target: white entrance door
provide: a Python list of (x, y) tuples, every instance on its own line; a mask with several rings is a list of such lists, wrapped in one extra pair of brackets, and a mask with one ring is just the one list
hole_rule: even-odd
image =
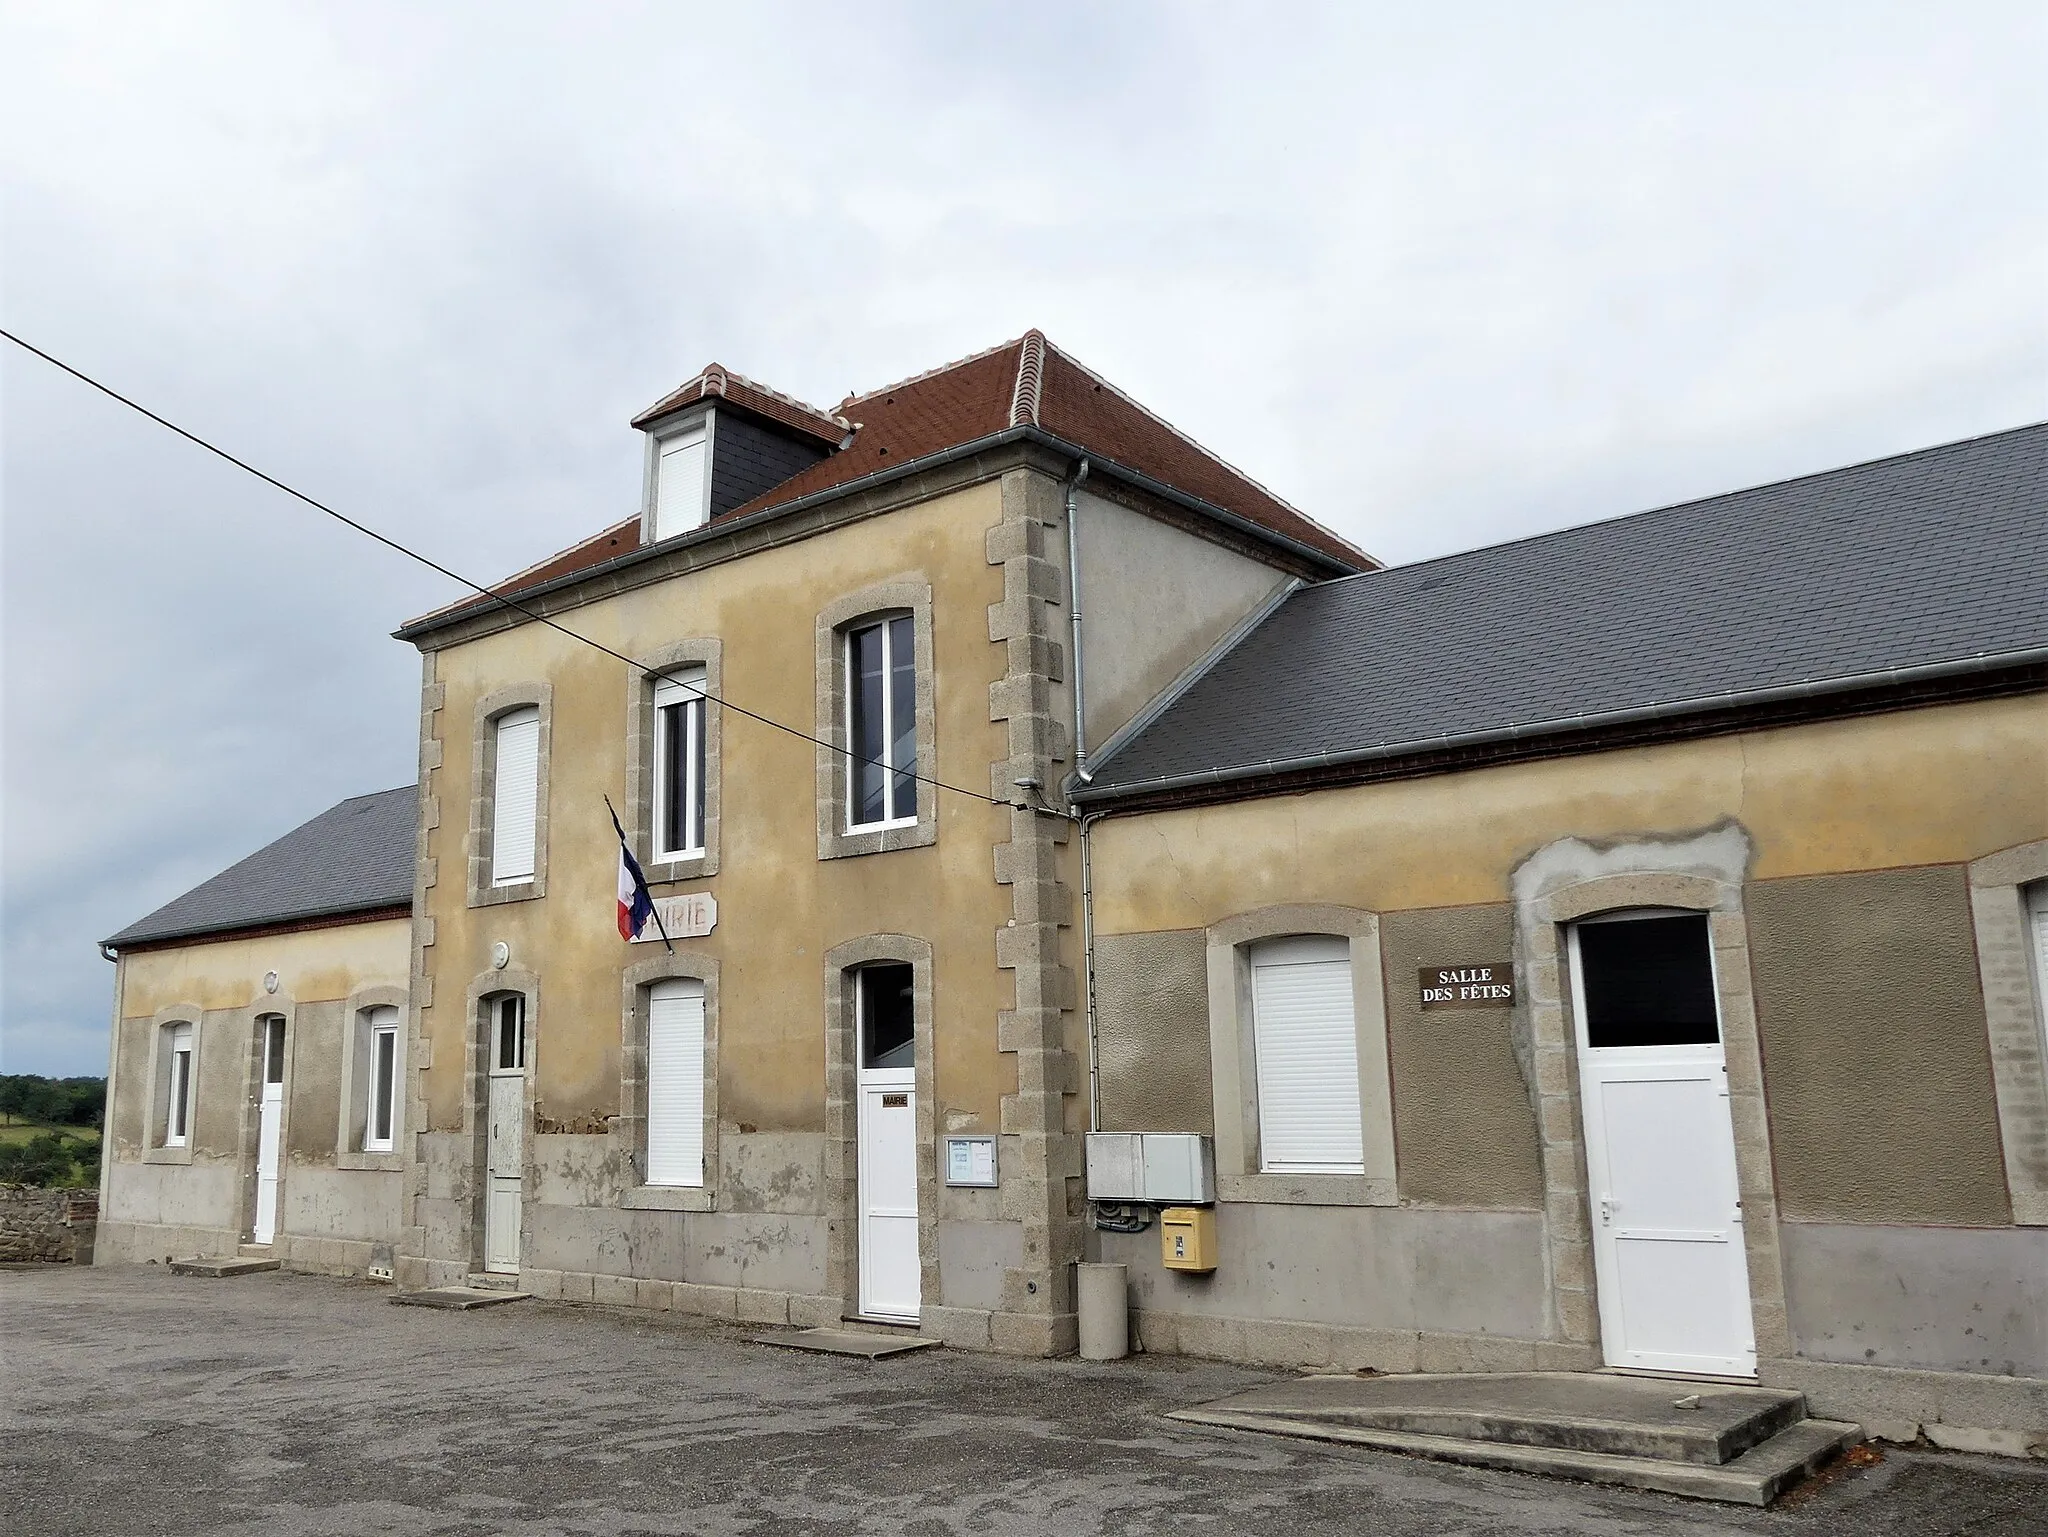
[(1605, 1359), (1612, 1366), (1707, 1375), (1754, 1376), (1756, 1357), (1728, 1085), (1706, 915), (1647, 909), (1588, 921), (1573, 927), (1570, 946), (1599, 1308)]
[(859, 1306), (863, 1316), (918, 1322), (921, 1294), (914, 1084), (913, 970), (908, 964), (865, 967), (856, 973), (860, 1047), (857, 1093)]
[(258, 1245), (271, 1245), (275, 1234), (279, 1197), (281, 1138), (284, 1091), (285, 1022), (281, 1016), (269, 1016), (263, 1020), (262, 1062), (257, 1151), (255, 1212), (251, 1240)]
[(487, 1081), (487, 1185), (485, 1203), (485, 1268), (488, 1272), (515, 1273), (519, 1270), (522, 1214), (526, 1055), (523, 997), (509, 994), (492, 1002), (488, 1027), (489, 1065)]

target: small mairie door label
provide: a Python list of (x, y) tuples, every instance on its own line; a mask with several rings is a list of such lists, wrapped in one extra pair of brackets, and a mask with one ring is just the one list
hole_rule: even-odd
[[(717, 923), (717, 903), (708, 891), (659, 897), (653, 899), (656, 912), (670, 939), (702, 937), (710, 934)], [(644, 927), (635, 943), (661, 943), (663, 933), (651, 919)]]
[(1420, 968), (1420, 1009), (1482, 1009), (1511, 1007), (1515, 1000), (1513, 967), (1511, 961), (1453, 966)]

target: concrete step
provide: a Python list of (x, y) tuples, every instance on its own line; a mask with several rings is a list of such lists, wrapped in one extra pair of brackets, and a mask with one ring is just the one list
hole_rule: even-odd
[(465, 1284), (472, 1289), (510, 1291), (519, 1291), (519, 1275), (513, 1274), (486, 1272), (472, 1272), (465, 1277)]
[(273, 1254), (273, 1245), (267, 1244), (244, 1243), (239, 1245), (237, 1251), (238, 1257), (255, 1258), (270, 1258)]
[(392, 1304), (464, 1311), (530, 1299), (530, 1294), (505, 1288), (482, 1288), (452, 1285), (397, 1293), (389, 1299)]
[(1800, 1421), (1719, 1466), (1557, 1447), (1400, 1432), (1324, 1420), (1294, 1419), (1218, 1408), (1182, 1411), (1170, 1416), (1179, 1420), (1359, 1445), (1455, 1463), (1577, 1479), (1594, 1483), (1652, 1490), (1680, 1496), (1762, 1507), (1862, 1437), (1859, 1425), (1808, 1419)]
[(172, 1274), (211, 1278), (224, 1278), (281, 1269), (276, 1259), (239, 1256), (230, 1258), (193, 1257), (169, 1260), (168, 1268)]
[(1310, 1378), (1240, 1396), (1235, 1407), (1283, 1417), (1323, 1421), (1393, 1432), (1677, 1461), (1709, 1466), (1724, 1464), (1806, 1418), (1805, 1397), (1793, 1391), (1573, 1373), (1417, 1375), (1362, 1380), (1346, 1376)]

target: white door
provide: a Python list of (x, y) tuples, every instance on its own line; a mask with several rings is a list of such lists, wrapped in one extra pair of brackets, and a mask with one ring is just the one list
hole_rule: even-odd
[(1648, 909), (1575, 925), (1570, 945), (1600, 1321), (1606, 1362), (1614, 1366), (1709, 1375), (1754, 1376), (1756, 1359), (1729, 1093), (1706, 916)]
[(487, 1092), (487, 1184), (485, 1206), (485, 1268), (487, 1272), (516, 1273), (520, 1265), (524, 1151), (526, 1051), (523, 998), (515, 994), (495, 1000), (490, 1011)]
[(260, 1094), (256, 1178), (256, 1197), (252, 1239), (256, 1245), (271, 1245), (275, 1234), (279, 1195), (280, 1159), (284, 1088), (285, 1022), (281, 1016), (269, 1016), (263, 1022), (262, 1062), (263, 1068)]
[(859, 1268), (859, 1309), (862, 1315), (915, 1323), (920, 1317), (921, 1289), (914, 1086), (914, 1028), (911, 998), (912, 967), (889, 965), (864, 968), (856, 973), (860, 1027), (857, 1112), (857, 1164)]

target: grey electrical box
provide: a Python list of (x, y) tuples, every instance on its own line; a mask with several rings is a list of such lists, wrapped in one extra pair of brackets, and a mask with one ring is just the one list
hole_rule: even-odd
[(1171, 1133), (1089, 1132), (1086, 1145), (1088, 1197), (1094, 1201), (1200, 1205), (1213, 1203), (1215, 1186), (1213, 1140), (1204, 1135)]

